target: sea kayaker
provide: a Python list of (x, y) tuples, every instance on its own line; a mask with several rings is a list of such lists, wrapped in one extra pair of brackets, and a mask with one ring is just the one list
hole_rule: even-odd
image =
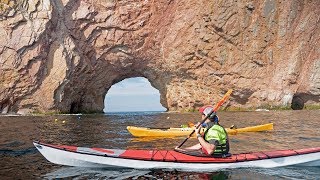
[[(175, 150), (182, 152), (186, 152), (186, 154), (192, 154), (196, 155), (197, 153), (200, 155), (211, 156), (211, 155), (219, 157), (220, 156), (228, 156), (229, 154), (229, 142), (227, 133), (223, 127), (219, 124), (219, 117), (214, 113), (202, 124), (202, 128), (204, 128), (204, 132), (202, 136), (201, 131), (201, 126), (197, 129), (195, 129), (196, 136), (199, 142), (198, 144), (183, 149), (176, 147)], [(202, 114), (202, 118), (204, 118), (212, 111), (213, 107), (214, 106), (208, 105), (200, 108), (199, 111)]]

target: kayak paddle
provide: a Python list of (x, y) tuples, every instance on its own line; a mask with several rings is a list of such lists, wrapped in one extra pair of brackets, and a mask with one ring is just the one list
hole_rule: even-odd
[[(219, 109), (224, 102), (228, 99), (232, 92), (232, 89), (230, 89), (224, 96), (216, 105), (212, 111), (203, 119), (202, 119), (201, 123), (197, 125), (196, 129), (198, 129), (209, 117)], [(192, 136), (195, 131), (195, 128), (191, 133), (178, 147), (179, 148)]]

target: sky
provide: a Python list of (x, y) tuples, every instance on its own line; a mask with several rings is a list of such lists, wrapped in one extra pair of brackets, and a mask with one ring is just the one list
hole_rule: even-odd
[(150, 82), (145, 78), (140, 77), (136, 78), (129, 78), (122, 81), (112, 86), (107, 93), (105, 97), (105, 105), (104, 112), (125, 112), (146, 111), (163, 111), (167, 110), (160, 104), (160, 94), (158, 90), (151, 86)]

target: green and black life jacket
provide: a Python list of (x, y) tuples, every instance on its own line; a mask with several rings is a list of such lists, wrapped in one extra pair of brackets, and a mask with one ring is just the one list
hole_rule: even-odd
[(229, 143), (227, 133), (225, 129), (217, 123), (213, 123), (215, 124), (212, 124), (205, 130), (204, 137), (205, 140), (210, 143), (210, 141), (215, 140), (215, 146), (216, 146), (215, 150), (213, 154), (215, 156), (224, 155), (229, 153)]

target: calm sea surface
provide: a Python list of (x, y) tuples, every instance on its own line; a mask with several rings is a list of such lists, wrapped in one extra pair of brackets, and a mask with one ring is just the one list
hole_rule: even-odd
[[(196, 122), (200, 120), (200, 115), (196, 113), (120, 113), (101, 115), (67, 115), (45, 116), (0, 116), (0, 179), (54, 179), (58, 178), (75, 179), (320, 179), (320, 167), (289, 167), (265, 169), (248, 168), (224, 170), (215, 172), (199, 173), (172, 171), (123, 169), (119, 170), (109, 169), (99, 169), (71, 167), (56, 165), (49, 162), (40, 154), (32, 144), (32, 140), (39, 140), (48, 143), (92, 147), (127, 149), (172, 149), (183, 141), (186, 137), (154, 139), (132, 137), (126, 129), (126, 126), (161, 127), (178, 127), (189, 122)], [(281, 111), (259, 112), (219, 112), (221, 124), (227, 127), (234, 125), (238, 127), (250, 126), (272, 122), (274, 123), (274, 130), (269, 132), (249, 133), (230, 136), (231, 142), (231, 152), (235, 153), (267, 150), (305, 148), (320, 146), (320, 110), (303, 111)], [(186, 146), (196, 143), (196, 139), (189, 139), (185, 145)]]

